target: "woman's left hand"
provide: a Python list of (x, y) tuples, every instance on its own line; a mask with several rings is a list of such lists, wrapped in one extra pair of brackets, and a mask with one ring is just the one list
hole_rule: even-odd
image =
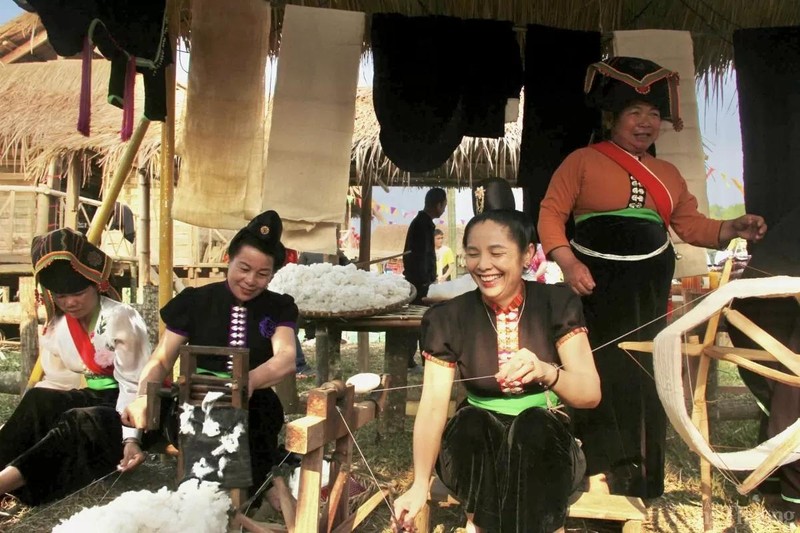
[(544, 363), (532, 352), (525, 347), (516, 352), (511, 359), (501, 366), (495, 377), (500, 384), (513, 389), (535, 381), (549, 383), (553, 378), (549, 378), (554, 369), (550, 364)]
[(720, 239), (726, 242), (730, 241), (732, 238), (737, 237), (750, 241), (756, 242), (762, 239), (767, 230), (767, 225), (763, 218), (759, 215), (745, 214), (735, 219), (727, 220), (723, 224), (722, 232), (726, 238)]
[(145, 455), (138, 443), (131, 441), (124, 444), (123, 457), (118, 466), (117, 469), (121, 472), (131, 471), (140, 465), (145, 459)]

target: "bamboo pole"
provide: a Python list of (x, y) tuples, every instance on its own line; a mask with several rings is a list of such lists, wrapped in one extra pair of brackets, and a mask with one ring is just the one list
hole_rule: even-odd
[(151, 284), (150, 271), (151, 261), (150, 238), (150, 176), (145, 171), (140, 171), (138, 184), (140, 201), (139, 216), (137, 232), (136, 244), (138, 263), (138, 287), (142, 287)]
[[(48, 232), (50, 220), (50, 197), (45, 191), (37, 189), (37, 201), (36, 234), (41, 235)], [(58, 159), (54, 157), (49, 161), (48, 168), (48, 172), (45, 183), (48, 189), (53, 187), (53, 183), (58, 169)]]
[[(706, 355), (700, 356), (695, 385), (692, 421), (698, 429), (706, 442), (710, 442), (710, 433), (707, 403), (707, 389), (709, 373), (712, 359)], [(712, 503), (712, 475), (710, 462), (700, 456), (700, 462), (702, 510), (704, 531), (713, 531)], [(703, 346), (709, 346), (715, 342), (718, 327), (721, 313), (717, 312), (709, 320), (703, 341)], [(721, 286), (729, 281), (732, 268), (732, 260), (728, 259), (723, 269), (720, 281)]]
[(137, 126), (113, 175), (107, 191), (103, 194), (103, 201), (92, 220), (86, 239), (93, 244), (98, 244), (101, 239), (103, 230), (113, 212), (120, 191), (131, 170), (134, 159), (142, 142), (149, 125), (150, 121), (143, 117)]
[[(162, 124), (161, 137), (160, 194), (159, 225), (159, 308), (163, 307), (173, 298), (173, 240), (172, 209), (174, 189), (175, 122), (175, 93), (176, 89), (175, 70), (174, 62), (166, 67), (167, 116)], [(176, 57), (176, 40), (178, 33), (178, 22), (179, 4), (177, 0), (167, 0), (167, 7), (169, 31), (171, 38), (170, 46), (172, 50), (172, 57)], [(159, 320), (159, 331), (162, 336), (165, 329), (164, 320)]]
[[(456, 201), (457, 189), (451, 187), (446, 190), (447, 200), (447, 208), (446, 212), (448, 233), (446, 237), (447, 241), (447, 245), (455, 255), (458, 249), (457, 236), (458, 235), (456, 223)], [(454, 270), (452, 273), (451, 279), (455, 279), (458, 274), (458, 267), (457, 263), (453, 266)]]
[(22, 374), (29, 382), (31, 386), (40, 380), (43, 374), (39, 361), (38, 322), (35, 293), (36, 285), (33, 277), (20, 277), (19, 282), (20, 303), (22, 308), (22, 315), (20, 323), (20, 336), (21, 370)]
[(78, 229), (79, 200), (82, 178), (80, 174), (80, 166), (77, 154), (73, 154), (68, 163), (67, 180), (67, 190), (66, 203), (64, 217), (64, 226), (74, 230)]

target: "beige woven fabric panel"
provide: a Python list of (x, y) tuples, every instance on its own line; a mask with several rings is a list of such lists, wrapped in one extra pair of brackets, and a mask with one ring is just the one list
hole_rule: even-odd
[(238, 0), (234, 2), (221, 2), (217, 0), (192, 0), (192, 56), (189, 71), (184, 135), (177, 146), (183, 161), (174, 200), (173, 217), (177, 220), (203, 227), (238, 229), (260, 210), (263, 195), (265, 139), (265, 71), (268, 52), (270, 25), (270, 4), (262, 0)]
[(273, 99), (268, 148), (266, 181), (263, 207), (276, 210), (284, 221), (284, 244), (290, 249), (336, 254), (336, 225), (344, 222), (354, 126), (356, 91), (366, 15), (358, 12), (304, 7), (288, 4), (284, 15), (275, 91)]
[[(660, 135), (656, 145), (658, 157), (674, 164), (686, 180), (690, 191), (698, 200), (701, 213), (708, 214), (708, 203), (706, 185), (705, 159), (699, 125), (692, 38), (690, 32), (665, 30), (614, 31), (613, 52), (615, 56), (639, 57), (653, 61), (661, 66), (680, 73), (680, 110), (684, 123), (684, 129), (680, 132), (675, 132), (670, 122), (663, 121)], [(707, 274), (706, 250), (683, 243), (673, 232), (673, 241), (682, 259), (676, 261), (675, 278)]]

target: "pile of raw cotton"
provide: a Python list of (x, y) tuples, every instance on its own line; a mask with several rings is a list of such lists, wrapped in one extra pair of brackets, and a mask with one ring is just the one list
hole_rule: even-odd
[(231, 506), (231, 501), (227, 493), (221, 490), (218, 483), (206, 482), (190, 479), (181, 484), (176, 492), (170, 491), (165, 487), (156, 492), (144, 491), (131, 491), (123, 493), (108, 504), (84, 509), (58, 525), (53, 529), (53, 533), (85, 533), (91, 531), (112, 531), (116, 533), (172, 533), (178, 531), (184, 531), (196, 533), (225, 533), (229, 519), (227, 513)]
[(344, 266), (334, 265), (327, 263), (308, 265), (288, 264), (279, 270), (269, 285), (270, 291), (292, 295), (301, 312), (337, 313), (385, 308), (409, 298), (411, 286), (403, 277), (393, 273), (380, 274), (358, 269), (352, 264)]

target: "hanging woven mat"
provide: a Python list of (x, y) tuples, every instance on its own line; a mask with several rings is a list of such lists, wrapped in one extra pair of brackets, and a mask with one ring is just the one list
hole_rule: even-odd
[(320, 319), (335, 318), (352, 318), (382, 314), (390, 312), (401, 308), (413, 301), (416, 297), (416, 290), (414, 286), (410, 284), (410, 291), (409, 296), (395, 303), (383, 307), (354, 310), (338, 312), (329, 312), (313, 311), (301, 309), (299, 311), (300, 316), (307, 319), (311, 319), (316, 318)]

